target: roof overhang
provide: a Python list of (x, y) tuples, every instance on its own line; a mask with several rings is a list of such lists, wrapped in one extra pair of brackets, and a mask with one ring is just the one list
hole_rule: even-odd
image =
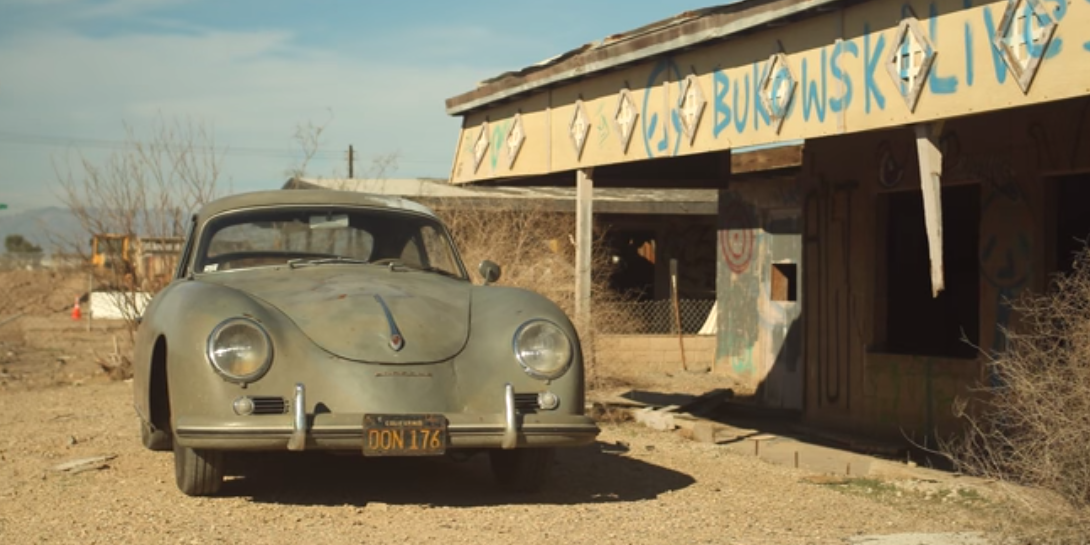
[(686, 13), (584, 46), (515, 72), (503, 74), (482, 83), (477, 89), (446, 100), (446, 110), (449, 115), (456, 116), (517, 96), (534, 92), (541, 89), (648, 59), (760, 28), (807, 12), (842, 4), (844, 0), (749, 0), (742, 2)]

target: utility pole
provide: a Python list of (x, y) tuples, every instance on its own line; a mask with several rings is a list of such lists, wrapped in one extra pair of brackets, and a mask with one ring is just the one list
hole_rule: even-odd
[(354, 153), (353, 146), (349, 144), (348, 155), (348, 179), (354, 179)]

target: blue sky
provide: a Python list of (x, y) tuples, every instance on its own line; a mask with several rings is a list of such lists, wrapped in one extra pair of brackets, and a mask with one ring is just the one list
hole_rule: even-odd
[(282, 1), (269, 0), (0, 0), (0, 202), (10, 204), (7, 213), (56, 204), (54, 161), (76, 150), (99, 163), (111, 152), (111, 143), (125, 139), (125, 123), (143, 135), (158, 116), (193, 119), (213, 126), (217, 145), (227, 148), (223, 172), (235, 191), (279, 187), (302, 155), (292, 135), (301, 123), (327, 124), (320, 150), (307, 172), (326, 177), (346, 174), (345, 151), (350, 143), (358, 152), (358, 173), (377, 155), (395, 152), (401, 156), (394, 177), (448, 176), (460, 119), (445, 115), (444, 99), (473, 89), (479, 80), (537, 62), (586, 43), (692, 9), (709, 6), (711, 2), (633, 0), (590, 2), (571, 0), (532, 2), (415, 0), (395, 2), (347, 0)]

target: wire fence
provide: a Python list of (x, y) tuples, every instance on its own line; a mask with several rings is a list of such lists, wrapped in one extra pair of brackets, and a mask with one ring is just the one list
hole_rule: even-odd
[(678, 333), (679, 321), (682, 334), (697, 334), (708, 321), (715, 304), (715, 299), (687, 300), (679, 300), (676, 308), (671, 299), (637, 302), (612, 302), (596, 304), (592, 309), (596, 332), (604, 334), (652, 335)]

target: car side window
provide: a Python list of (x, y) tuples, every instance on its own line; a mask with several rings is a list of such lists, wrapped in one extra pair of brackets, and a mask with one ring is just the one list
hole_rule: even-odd
[(459, 270), (451, 250), (451, 246), (444, 233), (443, 233), (433, 225), (425, 225), (421, 228), (420, 235), (420, 240), (422, 241), (429, 266), (441, 269), (453, 273), (457, 274)]

